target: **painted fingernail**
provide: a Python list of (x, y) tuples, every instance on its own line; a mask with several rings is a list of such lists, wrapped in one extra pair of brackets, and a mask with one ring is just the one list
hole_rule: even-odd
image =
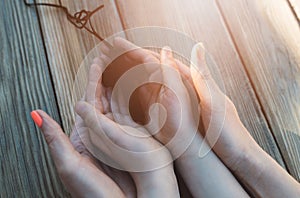
[(41, 117), (36, 111), (32, 111), (31, 114), (31, 116), (36, 125), (40, 128), (42, 126), (43, 122), (42, 118)]

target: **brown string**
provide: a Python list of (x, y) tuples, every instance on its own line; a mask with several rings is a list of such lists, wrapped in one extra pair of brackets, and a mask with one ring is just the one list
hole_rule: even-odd
[[(53, 7), (61, 9), (66, 15), (68, 20), (77, 28), (80, 29), (84, 29), (88, 31), (88, 32), (92, 34), (101, 41), (103, 41), (108, 47), (112, 47), (113, 46), (109, 43), (103, 38), (95, 31), (93, 26), (91, 22), (91, 19), (92, 15), (93, 15), (104, 7), (104, 5), (101, 5), (92, 11), (80, 10), (82, 11), (77, 12), (73, 15), (70, 13), (66, 7), (62, 5), (61, 0), (59, 0), (59, 5), (55, 4), (47, 3), (29, 3), (25, 1), (27, 0), (23, 0), (26, 5), (29, 6), (42, 6)], [(90, 28), (87, 27), (87, 24), (89, 24)]]

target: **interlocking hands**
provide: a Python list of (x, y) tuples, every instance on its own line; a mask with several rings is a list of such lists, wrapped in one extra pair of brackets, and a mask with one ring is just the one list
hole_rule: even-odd
[[(299, 184), (290, 176), (267, 154), (256, 143), (243, 125), (232, 102), (219, 88), (211, 76), (205, 60), (205, 49), (200, 43), (194, 47), (191, 57), (192, 66), (188, 67), (173, 57), (171, 49), (163, 48), (160, 54), (137, 47), (125, 40), (116, 37), (114, 41), (114, 48), (102, 46), (102, 55), (96, 58), (90, 69), (89, 80), (83, 100), (76, 105), (77, 116), (75, 126), (70, 139), (64, 134), (59, 125), (44, 112), (40, 110), (34, 111), (34, 118), (39, 124), (47, 142), (59, 174), (64, 184), (72, 195), (82, 197), (179, 197), (179, 192), (173, 166), (173, 159), (179, 173), (194, 197), (249, 197), (249, 195), (259, 197), (297, 197), (300, 193)], [(123, 75), (129, 71), (136, 75)], [(142, 86), (145, 81), (152, 82)]]

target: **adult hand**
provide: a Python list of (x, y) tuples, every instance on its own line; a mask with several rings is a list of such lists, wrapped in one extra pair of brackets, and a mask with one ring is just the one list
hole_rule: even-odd
[[(130, 175), (126, 172), (112, 168), (97, 160), (87, 149), (82, 140), (87, 138), (85, 135), (88, 129), (82, 119), (77, 115), (73, 129), (70, 136), (70, 141), (68, 138), (62, 131), (59, 125), (44, 112), (38, 109), (36, 112), (32, 113), (34, 118), (38, 119), (41, 128), (45, 136), (60, 177), (69, 192), (75, 197), (98, 197), (107, 196), (136, 197), (136, 187)], [(93, 84), (93, 74), (89, 74), (89, 85)], [(97, 60), (95, 60), (93, 64), (97, 64)], [(98, 104), (103, 103), (96, 101), (94, 101)], [(87, 91), (91, 89), (87, 87)], [(81, 173), (80, 170), (84, 170)]]
[(193, 49), (191, 57), (192, 63), (190, 68), (186, 67), (181, 63), (179, 69), (187, 79), (192, 79), (195, 88), (200, 99), (201, 113), (203, 123), (205, 128), (204, 133), (208, 141), (215, 152), (226, 165), (248, 189), (252, 192), (254, 196), (261, 197), (298, 197), (300, 194), (300, 185), (280, 166), (264, 151), (259, 147), (242, 123), (235, 107), (231, 100), (221, 91), (211, 75), (205, 60), (205, 50), (202, 44), (197, 44)]
[(32, 111), (32, 116), (34, 120), (42, 130), (44, 136), (49, 148), (52, 157), (59, 175), (66, 189), (70, 192), (73, 197), (126, 197), (122, 191), (114, 181), (109, 177), (100, 169), (96, 166), (93, 159), (89, 156), (83, 153), (81, 154), (75, 150), (72, 144), (69, 139), (64, 133), (59, 125), (48, 115), (44, 111), (40, 110)]

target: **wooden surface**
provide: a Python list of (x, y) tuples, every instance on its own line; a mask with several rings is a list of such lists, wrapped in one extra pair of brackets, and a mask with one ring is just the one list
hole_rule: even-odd
[[(97, 39), (86, 31), (77, 29), (66, 19), (66, 15), (62, 12), (54, 8), (42, 7), (38, 8), (41, 21), (41, 25), (46, 46), (46, 50), (49, 58), (49, 64), (57, 97), (58, 105), (63, 122), (64, 129), (68, 133), (72, 128), (73, 123), (74, 107), (71, 96), (74, 84), (74, 78), (80, 65), (84, 58), (92, 48), (96, 46), (99, 42)], [(70, 0), (62, 0), (63, 5), (69, 8), (70, 13), (74, 13), (83, 9), (92, 10), (104, 3), (105, 8), (96, 13), (92, 18), (95, 29), (102, 37), (106, 37), (114, 33), (122, 31), (122, 27), (115, 6), (114, 1), (105, 1), (101, 2), (97, 0), (74, 1)]]
[[(273, 133), (286, 164), (287, 168), (296, 178), (300, 178), (300, 104), (300, 85), (299, 81), (300, 73), (300, 29), (294, 16), (291, 12), (287, 1), (283, 0), (277, 0), (275, 4), (273, 0), (255, 0), (249, 1), (245, 0), (237, 1), (231, 0), (225, 1), (219, 0), (218, 2), (232, 37), (243, 61), (244, 65), (254, 89), (255, 89), (257, 98), (268, 122), (270, 128)], [(231, 8), (233, 3), (235, 3), (235, 7)]]
[[(213, 69), (213, 76), (224, 80), (226, 92), (236, 105), (243, 122), (258, 143), (300, 182), (300, 42), (300, 32), (296, 14), (299, 7), (299, 0), (264, 0), (242, 1), (202, 0), (162, 0), (158, 1), (148, 0), (102, 0), (84, 0), (80, 1), (62, 0), (63, 5), (69, 8), (71, 13), (84, 9), (92, 10), (103, 2), (106, 7), (92, 18), (97, 31), (102, 36), (107, 37), (115, 33), (137, 27), (152, 26), (168, 27), (186, 34), (193, 39), (204, 43), (216, 63)], [(64, 13), (54, 8), (41, 7), (37, 9), (25, 7), (20, 0), (9, 1), (1, 0), (0, 39), (1, 50), (0, 91), (1, 126), (0, 149), (1, 170), (0, 175), (0, 197), (68, 197), (58, 178), (43, 138), (30, 119), (30, 110), (38, 108), (43, 109), (61, 123), (66, 133), (70, 132), (73, 122), (73, 102), (70, 96), (72, 92), (75, 75), (83, 59), (99, 41), (84, 30), (79, 30), (67, 21)], [(168, 40), (151, 33), (141, 36), (131, 31), (124, 34), (128, 39), (138, 44), (145, 40), (168, 45)]]
[[(241, 61), (238, 56), (235, 48), (223, 22), (220, 14), (215, 3), (210, 0), (190, 0), (188, 5), (185, 1), (163, 0), (155, 3), (151, 0), (142, 0), (144, 1), (131, 0), (125, 1), (119, 0), (118, 3), (121, 17), (124, 22), (125, 29), (144, 26), (159, 26), (172, 28), (190, 35), (197, 41), (203, 42), (207, 49), (212, 55), (215, 60), (218, 67), (221, 72), (221, 76), (224, 81), (226, 92), (236, 105), (243, 122), (259, 144), (279, 162), (284, 166), (282, 159), (263, 114), (259, 108), (259, 104), (250, 83)], [(135, 35), (127, 35), (129, 39), (135, 42)], [(166, 12), (164, 8), (168, 7), (173, 12)], [(154, 17), (149, 13), (155, 13), (158, 17)], [(147, 40), (151, 39), (152, 34), (147, 37)], [(140, 8), (135, 10), (135, 6)], [(189, 23), (184, 23), (184, 21), (189, 21)], [(214, 73), (214, 70), (210, 70)]]
[(45, 110), (55, 119), (60, 123), (60, 118), (56, 104), (54, 91), (52, 85), (40, 30), (38, 23), (38, 18), (34, 9), (29, 9), (17, 0), (2, 1), (0, 11), (0, 33), (1, 53), (0, 62), (1, 66), (0, 75), (0, 108), (1, 112), (0, 123), (1, 132), (0, 141), (0, 161), (1, 165), (0, 174), (0, 197), (65, 197), (67, 195), (56, 173), (45, 142), (40, 132), (35, 126), (31, 119), (30, 114), (31, 110), (39, 108)]
[(290, 6), (291, 7), (293, 12), (295, 16), (298, 20), (299, 24), (300, 22), (300, 0), (289, 0)]

